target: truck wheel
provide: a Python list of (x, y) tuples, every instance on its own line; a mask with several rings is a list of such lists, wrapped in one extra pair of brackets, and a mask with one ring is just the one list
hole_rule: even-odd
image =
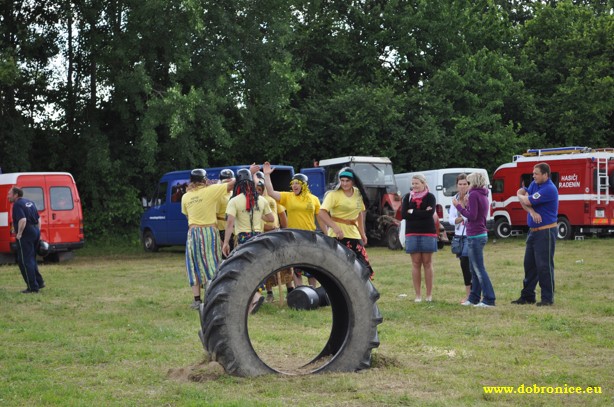
[(570, 240), (573, 234), (571, 226), (567, 218), (561, 216), (557, 220), (557, 238), (563, 240)]
[(391, 250), (398, 250), (402, 248), (402, 247), (399, 241), (399, 233), (398, 226), (394, 225), (391, 225), (388, 229), (386, 235), (386, 239), (387, 247)]
[(154, 236), (152, 232), (148, 230), (143, 233), (142, 241), (143, 245), (145, 251), (150, 252), (157, 252), (158, 250), (159, 249)]
[(511, 226), (505, 217), (500, 217), (495, 221), (495, 225), (494, 232), (496, 237), (502, 239), (504, 239), (510, 237), (512, 229)]
[(324, 347), (314, 359), (300, 370), (304, 373), (315, 373), (335, 371), (356, 371), (370, 367), (372, 349), (379, 346), (377, 327), (383, 320), (376, 303), (380, 295), (369, 280), (369, 272), (353, 253), (333, 239), (315, 232), (289, 229), (260, 235), (240, 246), (222, 263), (208, 290), (200, 315), (202, 329), (199, 335), (212, 360), (219, 362), (229, 374), (245, 377), (276, 373), (287, 374), (270, 367), (259, 357), (251, 343), (248, 328), (248, 304), (260, 283), (279, 270), (295, 266), (307, 271), (320, 282), (329, 296), (332, 314), (332, 325), (329, 336)]

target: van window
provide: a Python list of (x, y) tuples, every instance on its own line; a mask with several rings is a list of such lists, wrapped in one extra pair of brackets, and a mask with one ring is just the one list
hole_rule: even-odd
[(41, 211), (45, 209), (44, 196), (43, 189), (40, 187), (24, 187), (23, 190), (24, 198), (31, 200), (35, 204), (38, 211)]
[(504, 180), (502, 179), (496, 179), (493, 181), (492, 192), (493, 193), (503, 193), (504, 191)]
[(185, 179), (186, 180), (180, 180), (174, 181), (171, 187), (171, 202), (175, 202), (180, 203), (181, 201), (182, 196), (186, 193), (188, 184), (189, 184), (189, 180)]
[(455, 196), (458, 192), (456, 184), (456, 179), (460, 173), (448, 173), (443, 175), (443, 190), (444, 196), (449, 196), (447, 197)]
[[(533, 177), (532, 173), (530, 174), (523, 174), (522, 177), (522, 186), (526, 188), (528, 188), (532, 181), (533, 181)], [(559, 185), (560, 174), (557, 172), (552, 172), (550, 178), (551, 180), (554, 184), (558, 191)]]
[(50, 187), (50, 204), (52, 210), (72, 210), (74, 207), (72, 192), (69, 187)]
[(159, 206), (165, 203), (166, 202), (167, 182), (161, 182), (158, 186), (158, 187), (154, 196), (152, 200), (152, 205), (155, 206)]

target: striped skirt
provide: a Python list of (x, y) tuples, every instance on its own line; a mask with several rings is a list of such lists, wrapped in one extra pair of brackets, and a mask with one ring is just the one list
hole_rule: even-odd
[(217, 228), (213, 227), (191, 227), (188, 231), (186, 246), (186, 265), (187, 275), (190, 286), (194, 286), (196, 284), (203, 285), (203, 274), (207, 282), (211, 280), (215, 275), (219, 262), (222, 257), (221, 244)]

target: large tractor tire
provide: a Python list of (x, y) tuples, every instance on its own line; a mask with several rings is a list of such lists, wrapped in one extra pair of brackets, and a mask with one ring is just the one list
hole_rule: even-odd
[[(248, 305), (259, 284), (277, 271), (289, 267), (298, 267), (308, 272), (321, 283), (329, 297), (332, 311), (332, 325), (329, 338), (320, 353), (301, 370), (307, 373), (315, 373), (335, 371), (356, 371), (370, 367), (372, 349), (379, 346), (377, 327), (383, 320), (376, 303), (380, 295), (370, 281), (368, 269), (356, 258), (355, 254), (333, 239), (319, 233), (290, 229), (260, 235), (235, 249), (221, 265), (208, 290), (200, 314), (202, 331), (198, 333), (211, 358), (220, 363), (229, 374), (246, 377), (266, 374), (281, 373), (265, 364), (254, 350), (248, 333)], [(302, 334), (297, 332), (297, 339)]]
[(399, 240), (399, 227), (396, 225), (391, 225), (388, 229), (386, 233), (386, 241), (388, 249), (393, 250), (398, 250), (402, 249), (402, 246)]

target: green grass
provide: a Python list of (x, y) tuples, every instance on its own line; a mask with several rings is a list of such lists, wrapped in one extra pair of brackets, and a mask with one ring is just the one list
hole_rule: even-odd
[[(373, 368), (357, 373), (239, 378), (226, 375), (216, 363), (208, 363), (197, 335), (199, 324), (196, 312), (187, 308), (192, 298), (185, 279), (183, 248), (171, 248), (155, 254), (144, 253), (134, 244), (115, 250), (113, 242), (98, 246), (90, 244), (70, 262), (40, 267), (48, 286), (38, 295), (19, 294), (24, 285), (16, 266), (0, 266), (0, 405), (57, 405), (80, 406), (103, 405), (175, 406), (314, 405), (367, 406), (411, 405), (442, 406), (460, 405), (525, 406), (614, 405), (614, 300), (613, 243), (611, 239), (559, 242), (556, 251), (556, 303), (555, 307), (513, 306), (509, 302), (519, 296), (522, 280), (523, 239), (511, 239), (486, 245), (486, 262), (497, 296), (496, 309), (477, 309), (457, 305), (464, 292), (459, 264), (447, 248), (435, 256), (434, 303), (413, 303), (409, 255), (380, 248), (370, 248), (369, 254), (376, 273), (375, 284), (381, 295), (378, 305), (385, 321), (379, 326), (380, 347), (373, 352)], [(295, 358), (314, 357), (330, 329), (330, 311), (325, 308), (312, 312), (296, 312), (268, 304), (249, 323), (255, 347), (270, 356)], [(601, 386), (602, 394), (485, 394), (482, 386)]]

